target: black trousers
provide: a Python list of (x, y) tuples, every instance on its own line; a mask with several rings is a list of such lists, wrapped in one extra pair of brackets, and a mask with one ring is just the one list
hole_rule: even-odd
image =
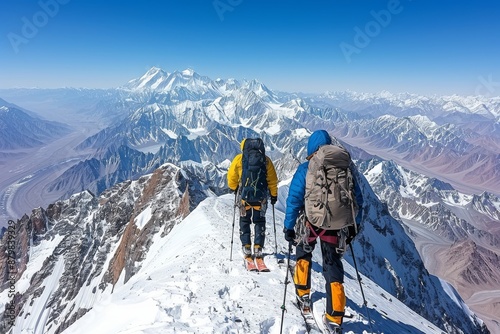
[(251, 224), (254, 223), (254, 245), (260, 245), (263, 249), (265, 240), (266, 220), (265, 215), (259, 210), (253, 209), (255, 208), (251, 208), (246, 211), (246, 215), (240, 217), (240, 238), (242, 246), (247, 245), (251, 245)]
[[(327, 300), (326, 307), (326, 313), (333, 316), (339, 316), (340, 320), (345, 306), (345, 294), (343, 290), (344, 274), (344, 270), (342, 260), (342, 254), (338, 254), (336, 250), (337, 245), (320, 240), (321, 251), (322, 255), (322, 261), (323, 275), (325, 279), (325, 287)], [(312, 253), (317, 243), (317, 239), (309, 243), (309, 248), (302, 243), (299, 243), (296, 248), (296, 265), (294, 279), (297, 295), (302, 296), (303, 294), (310, 293), (311, 285)], [(341, 320), (336, 322), (340, 324)]]

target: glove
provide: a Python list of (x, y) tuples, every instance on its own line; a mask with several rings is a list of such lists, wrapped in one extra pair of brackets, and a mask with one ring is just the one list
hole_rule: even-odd
[(285, 228), (283, 232), (284, 232), (285, 236), (285, 240), (289, 242), (290, 244), (294, 244), (295, 243), (296, 233), (295, 235), (295, 230), (291, 229), (287, 229)]
[[(348, 231), (346, 239), (346, 244), (349, 245), (352, 241), (356, 235), (356, 229), (353, 224), (353, 226), (348, 226)], [(359, 227), (358, 228), (359, 230)]]
[(237, 188), (231, 191), (235, 194), (237, 194), (237, 193), (239, 189), (239, 185), (236, 187)]
[(273, 196), (269, 197), (271, 198), (271, 205), (274, 205), (277, 201), (277, 196)]

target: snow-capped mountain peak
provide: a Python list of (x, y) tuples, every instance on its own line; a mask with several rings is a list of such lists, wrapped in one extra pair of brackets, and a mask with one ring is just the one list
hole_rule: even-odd
[(247, 91), (254, 95), (259, 99), (269, 102), (277, 102), (277, 98), (273, 92), (260, 82), (254, 79), (240, 81), (232, 78), (225, 80), (220, 78), (213, 80), (206, 76), (202, 76), (190, 68), (180, 71), (176, 71), (169, 73), (157, 67), (153, 67), (139, 78), (129, 81), (122, 89), (135, 92), (151, 91), (162, 94), (168, 94), (171, 100), (184, 100), (188, 99), (193, 100), (208, 99), (206, 98), (214, 99), (221, 97), (235, 95), (245, 95)]
[(193, 69), (189, 68), (186, 69), (181, 72), (181, 73), (183, 76), (190, 77), (194, 76), (195, 72)]

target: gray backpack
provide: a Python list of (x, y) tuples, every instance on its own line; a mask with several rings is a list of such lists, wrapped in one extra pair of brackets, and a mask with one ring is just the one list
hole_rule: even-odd
[(354, 185), (351, 171), (349, 167), (352, 162), (349, 153), (343, 148), (333, 145), (324, 145), (319, 148), (309, 161), (308, 170), (306, 176), (305, 201), (305, 213), (309, 223), (322, 229), (331, 230), (339, 230), (355, 224), (355, 211), (357, 207), (354, 196)]

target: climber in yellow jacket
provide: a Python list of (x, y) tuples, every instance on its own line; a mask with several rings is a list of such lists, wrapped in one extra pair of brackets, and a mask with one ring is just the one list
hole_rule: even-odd
[(236, 193), (241, 201), (240, 209), (240, 239), (245, 257), (252, 256), (251, 235), (250, 225), (254, 222), (254, 241), (253, 254), (257, 259), (263, 256), (262, 250), (264, 246), (265, 238), (266, 221), (265, 214), (267, 207), (267, 199), (270, 194), (270, 201), (272, 206), (276, 203), (278, 194), (278, 178), (273, 164), (270, 158), (265, 155), (265, 150), (263, 142), (260, 138), (249, 138), (243, 140), (240, 145), (242, 153), (236, 155), (231, 164), (227, 175), (229, 188)]

